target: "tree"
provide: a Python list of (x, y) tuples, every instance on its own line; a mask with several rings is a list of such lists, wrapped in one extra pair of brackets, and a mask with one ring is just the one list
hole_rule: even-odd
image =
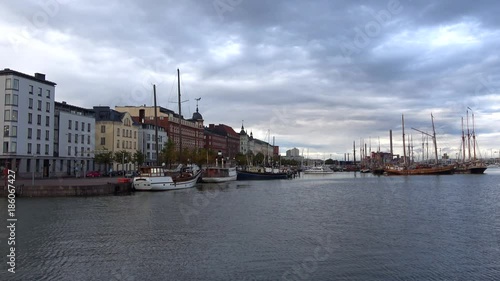
[(237, 163), (237, 165), (242, 166), (246, 166), (248, 165), (247, 156), (242, 153), (238, 153), (235, 158)]
[(142, 166), (145, 160), (145, 155), (139, 150), (138, 150), (133, 154), (132, 158), (132, 160), (135, 164), (136, 162), (138, 166)]
[(326, 165), (330, 165), (334, 164), (333, 158), (332, 160), (331, 158), (326, 160), (325, 161), (325, 162)]
[(124, 166), (123, 165), (124, 163), (128, 163), (132, 161), (132, 158), (131, 153), (125, 150), (114, 152), (113, 161), (119, 164), (122, 164), (121, 169), (122, 170), (124, 170)]
[(170, 167), (172, 163), (177, 157), (177, 151), (175, 148), (175, 144), (170, 138), (163, 146), (163, 148), (160, 153), (160, 159), (162, 163), (166, 163)]
[(257, 155), (255, 155), (253, 163), (255, 166), (263, 163), (263, 162), (265, 158), (264, 154), (262, 152), (258, 152)]
[(108, 152), (101, 152), (97, 154), (95, 154), (94, 158), (94, 162), (98, 164), (104, 164), (105, 166), (105, 171), (108, 171), (108, 165), (112, 163), (113, 161), (113, 153), (110, 151), (106, 151)]

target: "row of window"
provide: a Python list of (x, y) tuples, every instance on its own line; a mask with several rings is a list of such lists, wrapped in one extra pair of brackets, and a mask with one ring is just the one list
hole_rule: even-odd
[[(123, 137), (127, 137), (132, 138), (132, 130), (124, 129), (122, 129), (122, 135)], [(120, 136), (120, 128), (117, 128), (116, 136)], [(137, 137), (137, 131), (134, 131), (133, 134), (134, 139), (138, 138)], [(104, 127), (106, 126), (101, 126), (101, 133), (103, 128)]]
[[(28, 113), (28, 124), (32, 124), (33, 122), (33, 115), (32, 113)], [(45, 119), (45, 126), (49, 127), (50, 125), (50, 116), (46, 116)], [(38, 114), (37, 117), (37, 125), (41, 125), (42, 116)]]
[[(39, 140), (41, 139), (41, 129), (37, 129), (36, 139)], [(45, 130), (45, 140), (47, 140), (48, 141), (50, 136), (50, 132), (49, 130)], [(32, 139), (32, 128), (28, 128), (28, 134), (27, 138), (30, 139)]]
[[(8, 90), (14, 90), (19, 91), (19, 80), (17, 79), (6, 78), (5, 89)], [(32, 95), (34, 91), (34, 87), (33, 85), (29, 85), (29, 94), (31, 94)], [(42, 96), (43, 90), (40, 86), (37, 91), (38, 95), (38, 96)], [(46, 91), (46, 98), (50, 98), (51, 94), (50, 90), (48, 88)]]
[[(37, 102), (37, 109), (38, 111), (42, 111), (42, 102), (43, 101), (39, 100)], [(33, 109), (33, 102), (34, 102), (32, 98), (29, 98), (29, 102), (28, 107), (29, 109)], [(45, 110), (46, 112), (50, 112), (50, 102), (46, 102), (46, 106)]]
[(3, 153), (16, 153), (17, 151), (17, 142), (13, 141), (13, 142), (4, 141), (3, 144)]
[[(87, 147), (87, 151), (85, 153), (85, 148), (83, 147), (77, 148), (79, 147), (74, 147), (73, 150), (71, 146), (68, 146), (67, 153), (68, 156), (72, 156), (72, 151), (74, 152), (73, 156), (84, 156), (84, 154), (87, 154), (87, 156), (90, 156), (90, 149), (91, 148)], [(80, 154), (77, 152), (80, 150)]]
[[(85, 137), (84, 135), (80, 135), (80, 142), (82, 144), (84, 144), (85, 140), (84, 142)], [(68, 143), (71, 143), (72, 141), (72, 134), (70, 133), (68, 133)], [(77, 143), (78, 143), (79, 135), (77, 134), (75, 134), (74, 137), (74, 142)], [(87, 135), (87, 144), (90, 144), (91, 140), (91, 139), (90, 135)]]
[[(41, 144), (36, 144), (36, 150), (35, 154), (40, 155), (41, 153)], [(32, 145), (33, 144), (29, 143), (27, 145), (27, 154), (32, 154)], [(49, 144), (45, 144), (45, 149), (44, 153), (45, 155), (49, 155), (50, 149)]]
[(4, 125), (4, 132), (3, 136), (6, 137), (17, 137), (17, 126)]
[[(79, 130), (79, 123), (80, 122), (76, 121), (74, 123), (74, 128), (75, 130)], [(72, 124), (73, 124), (72, 120), (68, 120), (68, 129), (71, 130), (72, 128)], [(85, 129), (85, 122), (81, 122), (81, 131), (84, 131)], [(87, 123), (87, 131), (90, 132), (91, 130), (91, 124), (89, 123)]]
[[(132, 149), (132, 143), (133, 145), (133, 149), (136, 149), (137, 145), (136, 147), (136, 142), (128, 141), (122, 141), (122, 148), (125, 149)], [(117, 144), (116, 147), (119, 148), (120, 148), (120, 140), (117, 140)], [(102, 141), (103, 137), (102, 139), (101, 137), (101, 143)]]
[[(155, 135), (153, 134), (147, 134), (146, 138), (147, 140), (148, 141), (155, 140)], [(163, 136), (159, 136), (158, 139), (159, 142), (162, 143), (163, 143)]]

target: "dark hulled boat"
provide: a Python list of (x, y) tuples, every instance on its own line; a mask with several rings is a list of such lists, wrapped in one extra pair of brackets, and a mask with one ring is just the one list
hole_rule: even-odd
[(282, 173), (263, 172), (241, 171), (237, 171), (237, 180), (273, 180), (286, 179), (290, 178), (290, 174), (281, 172)]

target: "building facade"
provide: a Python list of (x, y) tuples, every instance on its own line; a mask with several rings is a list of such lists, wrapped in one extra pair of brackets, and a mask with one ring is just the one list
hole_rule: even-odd
[(229, 126), (222, 124), (217, 125), (213, 124), (209, 124), (209, 126), (205, 128), (205, 148), (217, 152), (221, 152), (223, 157), (227, 160), (234, 160), (236, 156), (240, 151), (240, 136)]
[(67, 176), (84, 177), (87, 172), (95, 169), (94, 164), (95, 140), (95, 115), (93, 110), (87, 109), (72, 105), (70, 105), (65, 102), (55, 102), (54, 147), (54, 159), (51, 165), (51, 173), (58, 176)]
[(17, 171), (19, 177), (35, 176), (40, 177), (50, 177), (50, 166), (54, 159), (54, 100), (56, 83), (46, 80), (44, 74), (37, 73), (33, 76), (5, 68), (7, 69), (0, 70), (0, 102), (4, 110), (0, 120), (3, 130), (0, 140), (2, 147), (0, 154), (0, 166), (9, 168)]
[[(180, 148), (181, 138), (182, 140), (182, 149), (192, 150), (202, 148), (204, 147), (204, 135), (203, 118), (197, 108), (191, 119), (185, 119), (177, 114), (173, 111), (163, 107), (157, 106), (156, 109), (157, 120), (158, 126), (162, 127), (167, 131), (168, 139), (173, 141), (177, 150)], [(127, 112), (135, 118), (143, 119), (145, 124), (155, 124), (155, 111), (154, 106), (116, 106), (115, 110), (122, 112)]]
[[(95, 135), (95, 143), (96, 153), (107, 151), (115, 153), (125, 151), (133, 155), (139, 149), (138, 142), (139, 142), (138, 137), (140, 125), (134, 122), (131, 115), (127, 112), (120, 112), (112, 109), (108, 106), (94, 106), (96, 124)], [(124, 154), (121, 161), (114, 161), (111, 168), (115, 171), (123, 170), (124, 171), (134, 170), (137, 168), (133, 160), (134, 159), (126, 158)], [(98, 168), (102, 171), (102, 166)]]
[[(155, 125), (151, 124), (141, 124), (139, 131), (139, 150), (144, 154), (145, 158), (144, 165), (152, 166), (153, 165), (160, 165), (163, 163), (158, 163), (156, 153), (158, 151), (158, 156), (161, 151), (168, 140), (167, 131), (162, 127), (158, 126), (158, 149), (156, 147), (156, 129)], [(138, 123), (139, 120), (136, 120), (136, 118), (132, 118)]]

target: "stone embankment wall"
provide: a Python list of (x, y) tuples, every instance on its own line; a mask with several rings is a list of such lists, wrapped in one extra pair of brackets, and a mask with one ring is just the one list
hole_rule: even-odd
[[(30, 186), (20, 185), (16, 186), (16, 197), (53, 197), (76, 196), (90, 196), (113, 195), (126, 195), (132, 193), (132, 188), (131, 183), (106, 183), (108, 184), (81, 186)], [(5, 198), (8, 194), (7, 188), (2, 186), (0, 189), (0, 196)]]

